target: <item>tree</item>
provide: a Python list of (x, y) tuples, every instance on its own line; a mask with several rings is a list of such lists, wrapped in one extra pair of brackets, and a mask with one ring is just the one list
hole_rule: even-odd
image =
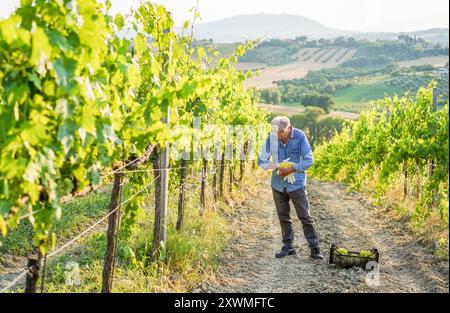
[(307, 47), (317, 47), (317, 40), (310, 40), (312, 41), (308, 41), (305, 45)]
[(322, 88), (322, 92), (325, 93), (331, 94), (331, 93), (335, 91), (335, 87), (330, 83), (325, 84)]
[(305, 44), (307, 41), (308, 37), (306, 36), (299, 36), (294, 39), (299, 42), (301, 44)]
[(322, 109), (328, 114), (330, 110), (334, 104), (334, 102), (331, 96), (329, 95), (314, 94), (310, 94), (308, 95), (303, 96), (302, 101), (302, 105), (307, 106), (314, 106), (318, 107)]
[(328, 39), (320, 38), (318, 41), (319, 44), (322, 45), (330, 45), (331, 43), (332, 42)]
[(347, 45), (352, 47), (356, 46), (357, 42), (355, 38), (353, 37), (349, 37), (347, 40)]
[(267, 89), (264, 89), (260, 91), (260, 96), (261, 100), (265, 103), (272, 104), (280, 104), (281, 102), (281, 93), (279, 89), (277, 88), (271, 88)]
[(280, 104), (281, 100), (281, 93), (279, 89), (277, 88), (275, 89), (273, 89), (271, 95), (271, 99), (273, 104)]
[(324, 110), (320, 108), (311, 106), (306, 108), (306, 110), (302, 113), (291, 117), (290, 119), (293, 126), (302, 130), (307, 134), (309, 142), (312, 148), (316, 145), (320, 144), (323, 140), (330, 139), (335, 133), (341, 131), (344, 120), (340, 118), (334, 118), (334, 117), (325, 115)]
[(334, 41), (334, 45), (336, 45), (341, 46), (346, 44), (346, 40), (345, 37), (341, 36), (337, 37), (336, 37)]

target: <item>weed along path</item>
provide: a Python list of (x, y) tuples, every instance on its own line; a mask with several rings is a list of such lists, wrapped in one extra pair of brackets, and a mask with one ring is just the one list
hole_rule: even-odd
[[(276, 259), (273, 254), (281, 248), (280, 229), (267, 176), (257, 182), (258, 194), (253, 198), (244, 202), (229, 218), (235, 233), (220, 261), (222, 265), (214, 279), (200, 286), (195, 292), (396, 292), (449, 292), (448, 262), (437, 259), (431, 252), (415, 243), (413, 239), (403, 230), (398, 222), (385, 218), (389, 213), (368, 203), (357, 193), (345, 191), (344, 185), (308, 179), (307, 191), (310, 203), (310, 209), (318, 227), (321, 239), (321, 248), (325, 260), (317, 261), (309, 258), (309, 250), (298, 220), (291, 210), (295, 233), (295, 244), (297, 255)], [(352, 250), (378, 248), (380, 252), (380, 267), (378, 284), (375, 276), (368, 276), (369, 271), (359, 268), (341, 269), (328, 264), (330, 242), (335, 243)]]

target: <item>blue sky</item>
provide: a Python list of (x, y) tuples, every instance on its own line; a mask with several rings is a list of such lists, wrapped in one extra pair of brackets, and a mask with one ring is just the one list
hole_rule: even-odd
[[(304, 16), (318, 21), (327, 26), (342, 29), (364, 31), (410, 31), (438, 27), (449, 27), (449, 0), (312, 0), (199, 0), (199, 8), (203, 23), (240, 14), (271, 13), (277, 14), (284, 13)], [(155, 0), (154, 2), (164, 4), (172, 12), (178, 25), (190, 17), (189, 9), (195, 6), (196, 0)], [(0, 18), (8, 16), (18, 4), (20, 0), (0, 0)], [(135, 0), (112, 0), (114, 10), (127, 13)]]

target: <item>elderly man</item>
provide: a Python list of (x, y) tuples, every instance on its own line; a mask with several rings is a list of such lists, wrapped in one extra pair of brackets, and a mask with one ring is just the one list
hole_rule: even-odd
[[(291, 126), (289, 118), (280, 115), (272, 120), (272, 130), (264, 146), (258, 159), (259, 166), (266, 170), (272, 170), (271, 185), (275, 204), (282, 231), (282, 240), (283, 246), (280, 252), (274, 255), (279, 258), (289, 255), (294, 255), (296, 252), (293, 246), (293, 242), (294, 236), (290, 214), (290, 206), (289, 201), (292, 201), (298, 217), (302, 224), (304, 234), (311, 250), (311, 257), (315, 259), (324, 259), (319, 248), (319, 239), (317, 230), (314, 221), (309, 212), (309, 205), (306, 188), (306, 169), (310, 167), (314, 161), (311, 148), (304, 132)], [(287, 159), (293, 167), (280, 167), (280, 163)], [(272, 157), (272, 161), (268, 160)]]

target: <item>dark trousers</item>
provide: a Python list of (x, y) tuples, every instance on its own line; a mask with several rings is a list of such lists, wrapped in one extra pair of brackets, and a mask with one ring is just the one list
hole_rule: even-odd
[(304, 187), (300, 189), (292, 192), (280, 192), (274, 189), (272, 189), (277, 212), (281, 227), (282, 233), (282, 241), (285, 246), (292, 245), (294, 239), (294, 235), (292, 225), (292, 221), (290, 215), (290, 206), (289, 201), (291, 200), (295, 208), (298, 217), (302, 224), (304, 235), (310, 247), (314, 247), (318, 246), (319, 238), (317, 230), (314, 221), (309, 212), (309, 205), (306, 188)]

